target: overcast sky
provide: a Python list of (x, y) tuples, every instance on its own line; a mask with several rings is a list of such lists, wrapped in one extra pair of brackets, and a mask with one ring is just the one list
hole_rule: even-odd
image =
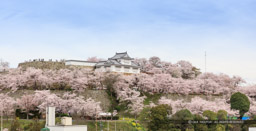
[(26, 60), (39, 58), (50, 59), (75, 59), (84, 60), (91, 56), (96, 56), (102, 58), (107, 58), (112, 56), (117, 52), (128, 51), (129, 55), (133, 57), (143, 57), (158, 56), (163, 60), (174, 63), (180, 60), (187, 60), (199, 68), (204, 69), (204, 52), (207, 51), (207, 71), (217, 73), (225, 73), (231, 76), (236, 75), (241, 76), (249, 82), (256, 82), (256, 24), (256, 0), (147, 0), (0, 0), (0, 58), (6, 61), (10, 62), (11, 67), (17, 67), (18, 63)]

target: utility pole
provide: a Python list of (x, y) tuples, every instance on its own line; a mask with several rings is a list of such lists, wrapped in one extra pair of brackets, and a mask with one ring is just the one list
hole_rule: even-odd
[[(204, 94), (207, 95), (206, 90), (206, 80), (205, 79), (207, 78), (204, 78), (204, 83), (203, 87), (204, 91)], [(207, 55), (205, 50), (205, 64), (204, 62), (205, 66), (204, 64), (205, 68), (204, 75), (206, 75), (206, 57)]]
[(3, 110), (1, 113), (1, 131), (3, 131)]
[(116, 131), (116, 119), (115, 121), (115, 131)]
[(108, 122), (108, 131), (109, 131), (109, 120), (107, 120)]
[(97, 131), (97, 109), (95, 107), (95, 114), (96, 118), (95, 116), (96, 122), (96, 131)]
[(205, 52), (205, 74), (207, 71), (207, 67), (206, 69), (207, 66), (206, 64), (207, 60), (206, 62), (207, 58), (206, 60), (207, 56), (206, 51)]

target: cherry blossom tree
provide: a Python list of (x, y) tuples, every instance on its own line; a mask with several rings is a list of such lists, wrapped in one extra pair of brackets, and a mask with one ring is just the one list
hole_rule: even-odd
[(154, 66), (155, 67), (160, 67), (161, 65), (161, 59), (159, 57), (155, 56), (151, 57), (149, 59), (150, 64)]
[(0, 72), (4, 72), (4, 71), (8, 70), (9, 66), (9, 63), (4, 61), (1, 59), (0, 60)]
[(251, 85), (253, 86), (248, 86), (238, 87), (236, 91), (238, 91), (244, 94), (245, 94), (250, 97), (255, 98), (256, 98), (256, 85)]
[(172, 76), (172, 77), (176, 78), (180, 78), (182, 75), (181, 67), (180, 67), (176, 64), (174, 65), (170, 65), (165, 68), (165, 70), (167, 74), (171, 74)]
[(178, 65), (181, 69), (182, 74), (182, 78), (187, 79), (191, 79), (195, 78), (195, 74), (197, 74), (193, 71), (193, 67), (191, 63), (187, 61), (182, 61), (184, 60), (180, 61), (177, 63)]
[(142, 72), (150, 72), (148, 71), (152, 70), (153, 67), (155, 67), (151, 64), (150, 63), (147, 59), (143, 58), (137, 58), (133, 61), (139, 66), (140, 66)]
[(256, 114), (256, 103), (255, 99), (248, 97), (250, 101), (250, 108), (248, 112), (246, 114), (250, 115), (251, 116), (255, 116)]
[(16, 101), (11, 97), (7, 96), (9, 95), (4, 94), (0, 94), (0, 113), (2, 116), (2, 112), (5, 117), (6, 115), (8, 120), (8, 116), (10, 116), (14, 114), (15, 110)]
[(123, 76), (121, 78), (120, 76), (118, 80), (114, 85), (114, 91), (115, 91), (117, 95), (117, 99), (121, 102), (129, 103), (128, 104), (129, 109), (130, 108), (132, 114), (137, 115), (142, 111), (144, 104), (143, 106), (143, 102), (145, 98), (145, 96), (140, 96), (141, 93), (140, 92), (135, 89), (137, 89), (136, 87), (132, 87), (133, 82), (132, 82), (134, 77), (132, 76), (127, 78)]
[(17, 101), (19, 108), (20, 106), (20, 110), (21, 108), (27, 115), (27, 120), (29, 117), (29, 112), (33, 110), (36, 110), (34, 109), (38, 106), (36, 104), (35, 106), (34, 100), (34, 96), (32, 95), (24, 95)]
[[(153, 57), (149, 60), (143, 59), (135, 59), (135, 62), (141, 66), (144, 71), (149, 72), (149, 74), (143, 73), (129, 76), (118, 74), (126, 81), (121, 83), (127, 84), (127, 87), (140, 91), (152, 93), (165, 93), (186, 94), (184, 95), (193, 94), (203, 94), (208, 95), (215, 94), (232, 94), (233, 91), (238, 90), (242, 90), (242, 92), (248, 92), (247, 94), (252, 95), (252, 92), (248, 91), (250, 87), (240, 88), (240, 84), (244, 82), (241, 78), (236, 76), (230, 78), (228, 75), (222, 74), (205, 73), (198, 75), (200, 76), (195, 77), (197, 73), (191, 63), (184, 61), (180, 61), (176, 64), (172, 64), (169, 62), (165, 62), (156, 57)], [(105, 85), (104, 80), (110, 73), (94, 72), (84, 68), (77, 68), (72, 67), (58, 70), (43, 69), (28, 68), (24, 69), (20, 68), (15, 69), (11, 69), (6, 73), (0, 75), (0, 90), (10, 90), (14, 91), (22, 89), (36, 89), (43, 90), (47, 89), (62, 90), (66, 90), (83, 91), (88, 88), (99, 89), (104, 89)]]
[(60, 112), (61, 113), (69, 113), (84, 116), (82, 117), (88, 116), (93, 118), (94, 117), (99, 117), (98, 114), (102, 112), (102, 110), (100, 106), (100, 102), (96, 102), (92, 99), (90, 98), (85, 100), (82, 96), (77, 96), (77, 94), (71, 93), (65, 93), (61, 96), (57, 96), (56, 94), (51, 93), (48, 91), (36, 91), (35, 96), (37, 98), (36, 103), (39, 103), (38, 108), (39, 108), (41, 112), (45, 112), (46, 107), (51, 106), (52, 106), (56, 107), (56, 111)]
[(100, 117), (99, 114), (100, 112), (101, 114), (102, 110), (100, 106), (100, 102), (97, 102), (90, 98), (86, 100), (82, 100), (84, 99), (81, 97), (77, 97), (76, 101), (77, 100), (76, 106), (74, 106), (74, 107), (78, 114), (79, 114), (84, 117), (87, 116), (94, 118), (98, 118)]
[(90, 57), (86, 60), (88, 61), (93, 62), (98, 62), (104, 60), (102, 58), (98, 58), (95, 56), (94, 57)]
[(74, 69), (70, 69), (50, 70), (46, 69), (42, 70), (43, 69), (28, 68), (26, 69), (18, 68), (16, 69), (10, 70), (9, 73), (0, 76), (0, 88), (5, 89), (10, 89), (14, 90), (26, 88), (38, 89), (42, 90), (47, 89), (65, 89), (70, 88), (74, 90), (83, 90), (87, 88), (88, 86), (88, 79), (91, 77), (89, 76), (90, 72), (86, 69), (77, 69), (79, 68)]
[(177, 100), (175, 101), (171, 99), (168, 99), (164, 97), (163, 97), (159, 100), (159, 104), (166, 104), (172, 107), (173, 111), (174, 112), (175, 112), (182, 109), (187, 109), (191, 111), (192, 113), (197, 114), (201, 114), (202, 116), (203, 111), (208, 110), (210, 110), (216, 112), (220, 110), (224, 110), (228, 112), (229, 115), (239, 115), (238, 111), (232, 110), (230, 108), (230, 104), (227, 103), (225, 99), (216, 99), (212, 101), (203, 99), (199, 97), (195, 97), (190, 100), (192, 101), (187, 102), (183, 100)]

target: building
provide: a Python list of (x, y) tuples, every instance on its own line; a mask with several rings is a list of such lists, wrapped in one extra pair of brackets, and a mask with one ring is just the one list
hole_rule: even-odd
[(110, 72), (123, 73), (132, 74), (136, 74), (140, 73), (140, 68), (135, 62), (134, 64), (134, 59), (129, 56), (127, 52), (122, 52), (124, 53), (116, 53), (115, 56), (112, 57), (105, 61), (95, 62), (84, 61), (74, 60), (69, 60), (65, 61), (65, 65), (82, 66), (92, 68), (96, 70), (94, 71), (105, 72)]
[(70, 66), (81, 66), (94, 69), (96, 65), (98, 62), (85, 61), (77, 60), (66, 60), (65, 63), (65, 65)]
[(132, 61), (134, 60), (134, 59), (130, 57), (127, 53), (128, 52), (125, 52), (121, 53), (116, 53), (115, 56), (112, 57), (105, 61), (101, 61), (96, 64), (96, 71), (107, 72), (107, 71), (112, 72), (129, 73), (140, 73), (140, 67)]
[(87, 131), (87, 125), (72, 125), (72, 118), (70, 117), (62, 117), (61, 120), (61, 124), (59, 125), (55, 125), (55, 107), (47, 107), (46, 112), (46, 124), (44, 129), (46, 130), (55, 131)]

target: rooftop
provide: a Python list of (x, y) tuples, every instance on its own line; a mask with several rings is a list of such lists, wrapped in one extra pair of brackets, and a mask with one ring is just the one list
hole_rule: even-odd
[(115, 56), (114, 56), (108, 59), (115, 59), (113, 60), (119, 59), (123, 59), (132, 60), (134, 59), (130, 57), (127, 52), (124, 52), (120, 53), (116, 53)]

